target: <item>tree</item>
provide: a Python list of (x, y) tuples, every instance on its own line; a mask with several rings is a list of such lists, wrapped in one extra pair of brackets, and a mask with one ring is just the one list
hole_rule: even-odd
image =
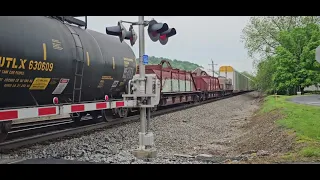
[(319, 71), (316, 70), (319, 68), (319, 63), (315, 59), (315, 50), (320, 43), (320, 29), (319, 25), (315, 24), (309, 24), (304, 27), (296, 28), (289, 31), (283, 31), (279, 33), (278, 40), (281, 45), (276, 48), (275, 55), (275, 71), (273, 75), (273, 80), (278, 91), (283, 91), (288, 90), (293, 93), (300, 89), (303, 93), (303, 88), (318, 83), (320, 79)]
[(268, 94), (274, 93), (275, 87), (274, 88), (274, 83), (272, 78), (275, 70), (275, 58), (271, 57), (269, 57), (262, 61), (257, 65), (257, 74), (255, 78), (254, 82), (256, 89), (257, 89)]
[[(169, 61), (172, 67), (175, 68), (183, 70), (192, 71), (196, 69), (198, 67), (202, 67), (197, 64), (186, 61), (182, 61), (174, 59), (175, 60), (167, 59), (169, 58), (157, 57), (151, 56), (150, 55), (148, 64), (158, 64), (162, 61), (160, 60), (165, 60)], [(136, 59), (136, 60), (139, 65), (139, 58)]]
[[(254, 58), (254, 63), (258, 64), (260, 60), (265, 59), (269, 56), (275, 55), (275, 49), (281, 44), (279, 40), (279, 32), (284, 31), (290, 31), (297, 27), (301, 27), (308, 24), (313, 23), (320, 23), (320, 18), (317, 16), (263, 16), (261, 17), (254, 17), (250, 18), (250, 23), (244, 28), (240, 39), (245, 42), (245, 46), (248, 50), (248, 55), (252, 58)], [(260, 56), (258, 59), (255, 59), (255, 55)]]

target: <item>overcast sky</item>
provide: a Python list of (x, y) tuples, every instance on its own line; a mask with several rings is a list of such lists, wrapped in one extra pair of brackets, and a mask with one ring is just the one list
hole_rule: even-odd
[[(217, 64), (216, 69), (223, 65), (230, 65), (240, 71), (252, 71), (252, 60), (248, 57), (247, 52), (240, 40), (240, 37), (242, 30), (249, 21), (250, 17), (246, 16), (145, 16), (145, 20), (151, 20), (152, 17), (159, 22), (166, 22), (171, 27), (176, 28), (177, 34), (169, 39), (168, 43), (164, 46), (157, 42), (152, 42), (146, 32), (145, 36), (146, 42), (146, 54), (150, 56), (154, 56), (193, 62), (202, 66), (206, 69), (210, 69), (209, 64), (212, 58), (215, 64)], [(88, 28), (100, 32), (105, 33), (105, 26), (115, 26), (119, 20), (136, 21), (138, 20), (138, 16), (88, 16)], [(132, 47), (137, 58), (139, 55), (139, 51), (138, 39), (134, 47)], [(138, 35), (138, 28), (136, 25), (135, 30)], [(127, 23), (125, 26), (128, 27)]]

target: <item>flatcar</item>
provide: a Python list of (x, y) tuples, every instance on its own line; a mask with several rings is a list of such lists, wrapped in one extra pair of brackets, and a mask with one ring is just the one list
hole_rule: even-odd
[[(145, 74), (155, 74), (160, 81), (160, 86), (161, 94), (160, 101), (158, 107), (170, 106), (171, 105), (191, 102), (200, 101), (199, 91), (196, 90), (196, 86), (194, 76), (191, 72), (174, 68), (171, 66), (170, 62), (166, 61), (167, 60), (163, 60), (157, 65), (145, 65)], [(137, 68), (137, 73), (139, 73), (139, 68)]]
[[(161, 83), (160, 87), (161, 87), (160, 101), (158, 107), (161, 107), (186, 103), (191, 103), (203, 101), (217, 97), (219, 97), (231, 94), (233, 91), (231, 81), (230, 79), (225, 80), (223, 77), (219, 78), (210, 76), (204, 71), (199, 73), (173, 68), (170, 63), (170, 62), (166, 60), (162, 60), (159, 64), (155, 65), (146, 65), (145, 69), (146, 74), (155, 74)], [(137, 73), (139, 73), (139, 68), (137, 68)], [(220, 80), (222, 83), (221, 85)]]

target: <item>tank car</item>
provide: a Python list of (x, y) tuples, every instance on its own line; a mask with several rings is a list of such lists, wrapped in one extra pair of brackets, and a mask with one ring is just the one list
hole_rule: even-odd
[(125, 91), (127, 83), (133, 76), (136, 70), (136, 65), (135, 56), (130, 46), (123, 42), (121, 43), (116, 37), (110, 36), (91, 30), (67, 23), (56, 16), (47, 17), (43, 16), (2, 16), (0, 19), (0, 34), (1, 38), (0, 51), (0, 89), (1, 93), (0, 104), (0, 108), (40, 105), (52, 104), (52, 99), (57, 96), (62, 103), (74, 103), (82, 101), (90, 101), (102, 99), (107, 95), (112, 98), (120, 97)]
[[(70, 16), (0, 16), (0, 34), (1, 38), (0, 49), (0, 90), (1, 94), (0, 103), (0, 110), (28, 107), (33, 107), (46, 106), (54, 103), (54, 97), (58, 97), (60, 103), (71, 103), (86, 102), (104, 100), (106, 94), (110, 99), (122, 98), (121, 94), (125, 93), (127, 84), (132, 78), (136, 71), (136, 65), (135, 56), (130, 46), (124, 42), (119, 42), (118, 38), (87, 29), (87, 23), (76, 19)], [(4, 138), (10, 129), (12, 121), (4, 121), (0, 123), (0, 140)], [(86, 113), (78, 113), (70, 115), (78, 122)], [(106, 115), (104, 111), (90, 111), (91, 116)], [(8, 115), (8, 111), (6, 114), (0, 114), (2, 116)]]

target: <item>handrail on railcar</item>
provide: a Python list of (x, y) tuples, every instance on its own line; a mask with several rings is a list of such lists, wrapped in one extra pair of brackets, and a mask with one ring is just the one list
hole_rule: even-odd
[[(85, 27), (86, 30), (87, 28), (87, 16), (50, 16), (56, 18), (64, 22), (68, 22), (68, 23), (77, 25), (81, 27)], [(85, 21), (80, 20), (74, 17), (85, 17)]]

